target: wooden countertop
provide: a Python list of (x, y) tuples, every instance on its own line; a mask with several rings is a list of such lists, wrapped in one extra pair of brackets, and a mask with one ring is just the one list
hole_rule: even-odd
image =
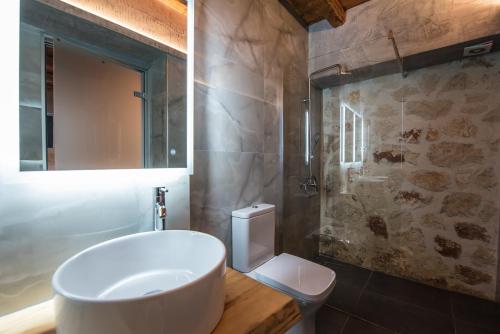
[[(218, 334), (258, 333), (267, 334), (276, 334), (285, 332), (301, 319), (298, 305), (294, 299), (246, 276), (238, 272), (228, 268), (225, 277), (225, 293), (226, 293), (224, 314), (213, 333)], [(55, 324), (53, 306), (53, 300), (30, 307), (9, 315), (0, 318), (0, 334), (55, 334)]]

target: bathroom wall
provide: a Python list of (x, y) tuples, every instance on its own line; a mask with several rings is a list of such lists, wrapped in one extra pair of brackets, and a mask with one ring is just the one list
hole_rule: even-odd
[[(138, 168), (143, 168), (143, 142), (142, 101), (130, 93), (142, 90), (143, 76), (141, 72), (110, 62), (106, 62), (99, 56), (64, 41), (56, 40), (54, 50), (54, 70), (53, 78), (54, 86), (53, 95), (55, 120), (53, 124), (55, 170)], [(127, 135), (123, 136), (124, 131)]]
[[(2, 155), (0, 162), (0, 316), (50, 298), (52, 294), (50, 283), (52, 272), (67, 258), (90, 245), (119, 236), (152, 229), (152, 186), (166, 185), (168, 189), (167, 206), (169, 214), (169, 228), (189, 228), (189, 178), (183, 173), (153, 171), (144, 173), (127, 171), (59, 172), (46, 172), (42, 174), (18, 173), (19, 164), (16, 128), (19, 102), (17, 94), (19, 79), (17, 63), (19, 56), (15, 51), (2, 55), (5, 62), (13, 65), (4, 69), (0, 92), (2, 104), (0, 111), (0, 151)], [(5, 4), (0, 15), (0, 26), (3, 31), (10, 31), (5, 42), (12, 46), (18, 44), (19, 16), (19, 5), (13, 1)]]
[(186, 94), (187, 78), (187, 65), (185, 59), (169, 56), (167, 59), (167, 93), (168, 113), (167, 117), (168, 121), (167, 142), (168, 146), (167, 149), (169, 153), (168, 164), (169, 168), (186, 168), (187, 164), (187, 143), (185, 139), (187, 136), (187, 98)]
[[(496, 288), (500, 197), (499, 193), (500, 133), (500, 52), (484, 56), (447, 63), (410, 72), (404, 80), (400, 74), (389, 75), (329, 89), (323, 91), (323, 187), (321, 214), (322, 230), (320, 252), (346, 262), (447, 289), (494, 300)], [(341, 139), (348, 143), (347, 135), (354, 130), (352, 122), (346, 121), (344, 139), (340, 136), (342, 127), (340, 111), (343, 106), (357, 112), (362, 118), (363, 161), (356, 163), (340, 162)]]
[[(305, 167), (305, 111), (307, 106), (302, 100), (308, 96), (307, 82), (301, 78), (308, 76), (305, 67), (295, 68), (292, 76), (285, 78), (285, 92), (291, 92), (284, 98), (284, 108), (286, 112), (284, 116), (284, 177), (283, 198), (284, 196), (281, 251), (311, 259), (318, 255), (318, 233), (320, 226), (320, 192), (306, 193), (300, 186), (309, 175), (309, 167)], [(312, 89), (312, 96), (310, 108), (311, 135), (312, 139), (311, 152), (311, 173), (321, 184), (320, 173), (321, 141), (315, 142), (314, 138), (321, 139), (321, 130), (322, 114), (321, 105), (321, 90)]]
[(332, 64), (339, 63), (346, 65), (350, 68), (359, 68), (394, 59), (394, 53), (390, 42), (387, 38), (388, 31), (393, 29), (402, 57), (479, 38), (500, 33), (500, 2), (496, 0), (371, 0), (347, 11), (347, 21), (344, 25), (334, 29), (325, 21), (310, 26), (309, 45), (309, 68), (311, 72), (318, 69)]
[(186, 93), (187, 75), (187, 68), (186, 59), (178, 58), (168, 54), (163, 57), (156, 60), (149, 70), (149, 79), (153, 82), (150, 86), (151, 100), (150, 106), (151, 118), (150, 167), (159, 168), (165, 167), (174, 168), (186, 168), (187, 164), (187, 143), (185, 139), (187, 135), (186, 105), (187, 101)]
[[(191, 223), (193, 228), (213, 234), (225, 243), (229, 253), (228, 263), (231, 264), (231, 212), (258, 202), (272, 203), (278, 206), (278, 220), (281, 221), (283, 176), (282, 172), (283, 160), (281, 133), (283, 126), (283, 117), (290, 112), (286, 101), (291, 95), (294, 100), (293, 107), (299, 106), (305, 95), (307, 46), (307, 33), (277, 1), (257, 0), (232, 1), (228, 0), (197, 0), (195, 14), (195, 137), (194, 174), (191, 179)], [(295, 229), (292, 224), (283, 229), (279, 232), (287, 233)]]
[(20, 142), (20, 159), (23, 170), (41, 170), (43, 167), (43, 137), (41, 125), (42, 121), (42, 97), (40, 85), (41, 79), (42, 56), (41, 51), (41, 39), (40, 32), (26, 25), (22, 25), (20, 31), (21, 37), (20, 44), (20, 49), (25, 56), (20, 58), (20, 77), (19, 79), (21, 88), (19, 96)]
[(139, 1), (131, 0), (36, 0), (41, 2), (96, 23), (112, 30), (116, 30), (129, 37), (138, 39), (147, 44), (151, 43), (155, 46), (162, 48), (166, 46), (186, 54), (187, 36), (187, 20), (186, 22), (187, 9), (185, 5), (172, 1), (143, 0)]

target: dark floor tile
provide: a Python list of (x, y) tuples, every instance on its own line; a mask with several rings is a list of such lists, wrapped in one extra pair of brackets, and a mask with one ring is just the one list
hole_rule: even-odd
[(356, 318), (351, 317), (348, 320), (342, 333), (343, 334), (393, 334), (396, 333), (391, 330), (376, 326)]
[(371, 322), (398, 332), (406, 334), (453, 334), (454, 330), (451, 317), (436, 312), (380, 295), (366, 290), (362, 295), (355, 312), (356, 315)]
[(458, 321), (457, 321), (455, 325), (456, 329), (456, 334), (500, 334), (500, 329), (487, 329), (476, 326), (471, 324)]
[(387, 275), (382, 273), (374, 272), (370, 278), (366, 289), (369, 291), (418, 306), (425, 308), (428, 308), (446, 315), (451, 315), (450, 298), (450, 293), (447, 291), (439, 289), (407, 280)]
[(368, 279), (370, 275), (371, 271), (367, 269), (356, 266), (350, 264), (337, 261), (331, 258), (320, 257), (319, 263), (330, 268), (336, 272), (336, 281), (344, 283), (352, 283), (358, 285), (364, 285)]
[(330, 296), (328, 298), (326, 304), (330, 306), (334, 307), (349, 313), (354, 313), (358, 301), (361, 295), (362, 291), (362, 287), (355, 285), (347, 283), (338, 282)]
[(369, 270), (333, 260), (334, 259), (328, 259), (322, 258), (319, 262), (335, 271), (336, 275), (336, 285), (332, 293), (329, 297), (326, 304), (347, 312), (353, 312), (360, 297), (363, 289), (371, 273)]
[(452, 306), (454, 315), (457, 321), (464, 322), (487, 329), (498, 330), (500, 327), (500, 304), (470, 296), (454, 293), (452, 295)]
[(348, 315), (344, 313), (324, 305), (316, 314), (316, 334), (339, 334), (341, 333), (345, 323), (348, 319)]

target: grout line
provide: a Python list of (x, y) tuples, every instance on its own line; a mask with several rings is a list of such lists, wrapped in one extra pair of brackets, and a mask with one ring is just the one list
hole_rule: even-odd
[[(454, 333), (456, 334), (456, 324), (454, 314), (446, 314), (436, 310), (429, 308), (424, 307), (410, 302), (375, 292), (371, 292), (373, 293), (387, 299), (400, 303), (411, 306), (424, 311), (430, 312), (436, 315), (450, 319), (454, 329)], [(371, 322), (357, 315), (335, 307), (331, 305), (327, 304), (325, 305), (329, 307), (345, 313), (353, 317), (382, 328), (390, 330), (396, 332), (395, 331)], [(360, 301), (362, 296), (365, 292), (371, 278), (374, 273), (371, 269), (369, 276), (362, 288), (359, 296), (356, 302), (355, 307), (356, 308)], [(428, 288), (448, 292), (448, 297), (451, 304), (451, 293), (445, 290), (432, 287)], [(356, 266), (349, 264), (349, 265), (367, 270), (369, 269), (364, 268)], [(403, 278), (398, 278), (411, 282), (413, 281)], [(391, 276), (384, 273), (380, 272), (381, 274), (387, 276)]]
[(346, 327), (348, 322), (351, 317), (348, 315), (342, 326), (340, 330), (340, 333), (338, 334), (342, 334), (344, 331)]
[(358, 305), (361, 299), (361, 298), (365, 291), (372, 277), (373, 273), (373, 271), (370, 271), (370, 273), (365, 283), (362, 288), (357, 300), (356, 301), (355, 307), (356, 309)]
[(457, 334), (457, 330), (456, 317), (455, 318), (453, 303), (452, 299), (452, 295), (450, 292), (449, 297), (450, 308), (450, 312), (452, 319), (452, 323), (454, 331), (454, 334)]
[[(375, 327), (381, 328), (396, 334), (400, 334), (401, 333), (394, 330), (381, 325), (366, 319), (358, 315), (357, 315), (345, 310), (343, 310), (333, 306), (325, 304), (325, 306), (332, 309), (337, 311), (348, 315), (348, 318), (354, 318), (367, 323)], [(347, 320), (343, 327), (343, 330), (347, 324)]]
[[(422, 310), (427, 311), (441, 317), (449, 318), (451, 320), (452, 317), (451, 314), (446, 314), (431, 308), (426, 307), (394, 297), (385, 295), (378, 292), (372, 291), (374, 292), (369, 292), (371, 293), (396, 302)], [(438, 288), (433, 288), (436, 289)]]
[[(458, 329), (457, 320), (466, 324), (468, 324), (476, 327), (479, 329), (487, 331), (492, 329), (488, 326), (484, 326), (481, 322), (477, 322), (465, 319), (462, 318), (458, 319), (455, 314), (455, 309), (453, 305), (453, 294), (456, 294), (456, 292), (452, 292), (454, 293), (450, 293), (450, 306), (452, 315), (453, 323), (455, 330), (455, 334), (457, 334)], [(478, 297), (470, 296), (469, 297), (476, 298)]]
[[(398, 302), (407, 305), (418, 308), (418, 309), (423, 310), (429, 311), (437, 315), (451, 318), (451, 314), (441, 313), (443, 312), (429, 308), (410, 302), (390, 296), (373, 291), (374, 294), (381, 296), (390, 300)], [(375, 272), (370, 270), (370, 275), (369, 276), (365, 284), (362, 288), (360, 296), (356, 302), (356, 307), (361, 297), (361, 296), (365, 291), (372, 276)], [(412, 281), (405, 278), (393, 276), (386, 274), (382, 272), (376, 272), (385, 276), (393, 277), (413, 283), (422, 284), (417, 282)], [(449, 291), (431, 286), (423, 285), (428, 288), (446, 292), (451, 296), (451, 294)], [(357, 268), (366, 269), (364, 270), (369, 270), (365, 268), (348, 264)]]

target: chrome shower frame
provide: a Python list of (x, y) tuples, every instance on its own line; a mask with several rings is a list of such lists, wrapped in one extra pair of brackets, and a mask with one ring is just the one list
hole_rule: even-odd
[(391, 40), (394, 52), (397, 59), (401, 74), (403, 78), (406, 78), (408, 74), (404, 69), (404, 61), (400, 54), (399, 49), (397, 45), (396, 39), (394, 34), (392, 30), (389, 30), (387, 39)]
[(300, 185), (301, 190), (308, 195), (314, 195), (319, 193), (319, 184), (316, 177), (313, 175), (312, 168), (312, 160), (314, 159), (315, 149), (320, 140), (315, 142), (313, 147), (312, 144), (311, 105), (312, 107), (311, 100), (312, 79), (315, 75), (337, 69), (337, 75), (351, 74), (340, 64), (335, 64), (330, 66), (320, 69), (309, 74), (308, 79), (308, 96), (302, 101), (305, 105), (304, 120), (304, 135), (305, 139), (304, 156), (304, 162), (307, 169), (308, 167), (308, 174)]

